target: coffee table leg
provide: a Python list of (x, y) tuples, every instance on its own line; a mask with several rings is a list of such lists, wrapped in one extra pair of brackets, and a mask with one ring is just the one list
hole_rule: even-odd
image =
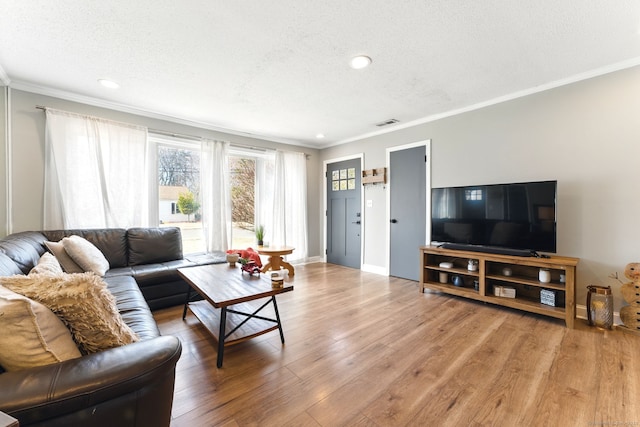
[(227, 307), (222, 307), (221, 310), (220, 322), (219, 331), (218, 346), (217, 363), (217, 367), (220, 368), (222, 367), (224, 350), (226, 321), (227, 311)]
[(188, 304), (190, 300), (191, 289), (190, 285), (189, 287), (186, 294), (186, 298), (183, 311), (182, 319), (185, 320), (186, 317)]
[(282, 344), (286, 343), (285, 342), (283, 331), (280, 318), (275, 296), (271, 297), (273, 304), (275, 313), (278, 326)]

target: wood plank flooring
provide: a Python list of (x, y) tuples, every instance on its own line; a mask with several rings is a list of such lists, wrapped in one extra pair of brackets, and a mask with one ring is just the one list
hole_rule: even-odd
[(277, 297), (287, 344), (281, 345), (278, 331), (226, 348), (223, 368), (216, 369), (216, 343), (190, 312), (183, 322), (181, 306), (154, 312), (162, 333), (179, 336), (184, 350), (177, 368), (172, 427), (193, 426), (634, 426), (640, 426), (640, 337), (617, 330), (604, 332), (587, 326), (578, 318), (576, 329), (568, 330), (561, 321), (436, 293), (420, 294), (416, 282), (381, 276), (329, 264), (319, 263), (296, 267), (295, 290)]

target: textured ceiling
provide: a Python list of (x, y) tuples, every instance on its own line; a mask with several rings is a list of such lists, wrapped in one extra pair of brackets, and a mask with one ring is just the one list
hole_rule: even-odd
[[(252, 134), (263, 138), (317, 147), (349, 141), (381, 130), (375, 124), (393, 118), (400, 123), (383, 128), (387, 130), (557, 84), (640, 63), (640, 1), (634, 0), (412, 0), (271, 0), (95, 1), (0, 0), (0, 80), (12, 87), (74, 99), (81, 99), (131, 111), (139, 110), (211, 128)], [(366, 70), (353, 70), (348, 65), (349, 59), (356, 54), (368, 54), (374, 61)], [(118, 90), (109, 90), (97, 84), (98, 78), (109, 78), (121, 84)], [(317, 132), (327, 135), (322, 141), (315, 138)]]

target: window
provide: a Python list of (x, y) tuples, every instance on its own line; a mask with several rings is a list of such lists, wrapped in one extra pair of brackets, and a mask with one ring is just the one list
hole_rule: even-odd
[[(265, 227), (264, 243), (289, 244), (296, 247), (296, 255), (303, 259), (306, 255), (306, 159), (305, 154), (234, 147), (228, 147), (229, 143), (224, 141), (225, 149), (217, 159), (226, 158), (230, 182), (223, 187), (225, 194), (228, 190), (231, 206), (231, 225), (226, 213), (224, 228), (213, 245), (209, 242), (210, 247), (241, 249), (256, 246), (255, 227), (261, 225)], [(200, 160), (207, 164), (209, 152), (202, 152), (202, 147), (207, 147), (209, 141), (190, 140), (154, 135), (149, 137), (154, 177), (154, 184), (149, 188), (151, 212), (150, 223), (164, 227), (175, 226), (181, 228), (184, 254), (206, 251), (201, 208), (202, 203)], [(205, 196), (208, 209), (214, 212), (216, 208), (227, 210), (227, 202), (213, 207)], [(218, 213), (206, 211), (205, 219), (214, 217)], [(207, 228), (207, 238), (211, 240), (213, 228)], [(221, 166), (204, 172), (219, 172)]]
[[(232, 249), (242, 249), (256, 246), (255, 229), (256, 225), (264, 225), (269, 222), (268, 213), (268, 208), (272, 206), (272, 190), (260, 192), (260, 187), (269, 187), (272, 179), (274, 164), (274, 153), (232, 147), (229, 154), (229, 167), (231, 182), (232, 223)], [(269, 231), (267, 228), (265, 242), (268, 242)]]
[[(178, 226), (182, 231), (184, 253), (203, 252), (205, 248), (200, 208), (200, 143), (196, 141), (181, 140), (165, 137), (154, 136), (149, 139), (154, 143), (157, 167), (156, 176), (158, 184), (156, 201), (151, 203), (157, 207), (158, 216), (157, 221), (160, 227)], [(234, 147), (230, 151), (228, 161), (231, 178), (232, 227), (231, 234), (231, 248), (242, 249), (255, 246), (256, 242), (254, 230), (256, 223), (264, 225), (268, 221), (267, 214), (260, 211), (259, 206), (272, 206), (268, 202), (272, 195), (258, 192), (260, 185), (267, 186), (263, 177), (273, 173), (273, 153)], [(189, 203), (193, 195), (193, 204)]]
[(156, 144), (158, 195), (157, 201), (158, 211), (158, 222), (160, 227), (180, 227), (183, 241), (183, 253), (190, 253), (201, 252), (205, 251), (200, 214), (200, 149), (197, 143), (180, 142), (157, 139)]
[(256, 159), (241, 157), (234, 155), (229, 157), (229, 167), (231, 182), (232, 226), (232, 248), (239, 249), (250, 247), (254, 244), (255, 211), (256, 163)]
[(465, 200), (479, 201), (483, 200), (483, 198), (482, 189), (468, 189), (466, 190), (465, 191)]

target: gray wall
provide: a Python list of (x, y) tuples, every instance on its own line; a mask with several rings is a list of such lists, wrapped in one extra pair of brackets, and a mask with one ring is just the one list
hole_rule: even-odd
[[(617, 271), (624, 282), (623, 270), (627, 263), (640, 261), (640, 228), (638, 224), (640, 202), (640, 67), (635, 67), (484, 108), (397, 131), (326, 149), (321, 152), (321, 161), (364, 152), (364, 169), (386, 166), (385, 148), (431, 138), (432, 168), (431, 180), (434, 187), (470, 184), (482, 184), (551, 179), (558, 180), (558, 255), (579, 257), (577, 304), (584, 304), (587, 284), (611, 285), (616, 290), (616, 311), (623, 304), (618, 290), (621, 284), (607, 276)], [(373, 199), (374, 209), (364, 209), (364, 264), (387, 269), (387, 261), (380, 248), (388, 244), (386, 233), (386, 188), (365, 189), (365, 199)]]
[[(4, 139), (2, 119), (4, 102), (0, 102), (0, 137), (4, 149), (11, 149), (11, 201), (4, 194), (4, 185), (0, 186), (2, 209), (0, 213), (0, 233), (6, 234), (4, 211), (8, 202), (13, 216), (13, 231), (42, 228), (44, 113), (34, 105), (42, 105), (134, 123), (174, 132), (229, 140), (241, 144), (272, 148), (294, 149), (310, 154), (308, 165), (309, 254), (316, 257), (324, 253), (323, 161), (364, 153), (364, 169), (386, 166), (386, 148), (431, 139), (432, 186), (441, 186), (553, 179), (558, 179), (558, 254), (581, 258), (578, 270), (578, 304), (584, 304), (587, 283), (611, 285), (618, 291), (620, 283), (607, 276), (616, 272), (621, 274), (626, 263), (640, 261), (640, 251), (635, 247), (640, 235), (636, 222), (640, 208), (638, 167), (636, 163), (640, 157), (640, 122), (637, 118), (640, 107), (640, 67), (635, 67), (474, 111), (319, 151), (307, 148), (286, 146), (262, 140), (225, 134), (16, 90), (10, 92), (11, 135), (8, 144)], [(364, 265), (384, 270), (388, 267), (385, 249), (388, 244), (386, 194), (387, 186), (366, 186), (363, 197), (374, 205), (363, 210)], [(0, 180), (6, 179), (6, 166), (4, 160), (0, 164)], [(621, 305), (620, 292), (616, 292), (616, 311)], [(2, 92), (0, 101), (7, 96)]]
[[(10, 149), (10, 181), (11, 194), (10, 199), (2, 193), (2, 206), (10, 205), (12, 223), (9, 228), (2, 225), (0, 236), (13, 232), (42, 229), (43, 223), (44, 149), (45, 112), (34, 107), (39, 105), (146, 126), (152, 129), (162, 130), (181, 134), (226, 140), (236, 144), (258, 147), (303, 152), (307, 154), (309, 247), (309, 256), (319, 256), (321, 244), (318, 239), (321, 233), (317, 228), (319, 223), (319, 206), (320, 196), (315, 185), (316, 178), (320, 173), (318, 163), (319, 153), (315, 149), (278, 143), (254, 138), (223, 133), (89, 105), (12, 89), (10, 89), (10, 106), (11, 134), (2, 147)], [(6, 166), (3, 161), (0, 165), (0, 179), (4, 179), (7, 174)]]

